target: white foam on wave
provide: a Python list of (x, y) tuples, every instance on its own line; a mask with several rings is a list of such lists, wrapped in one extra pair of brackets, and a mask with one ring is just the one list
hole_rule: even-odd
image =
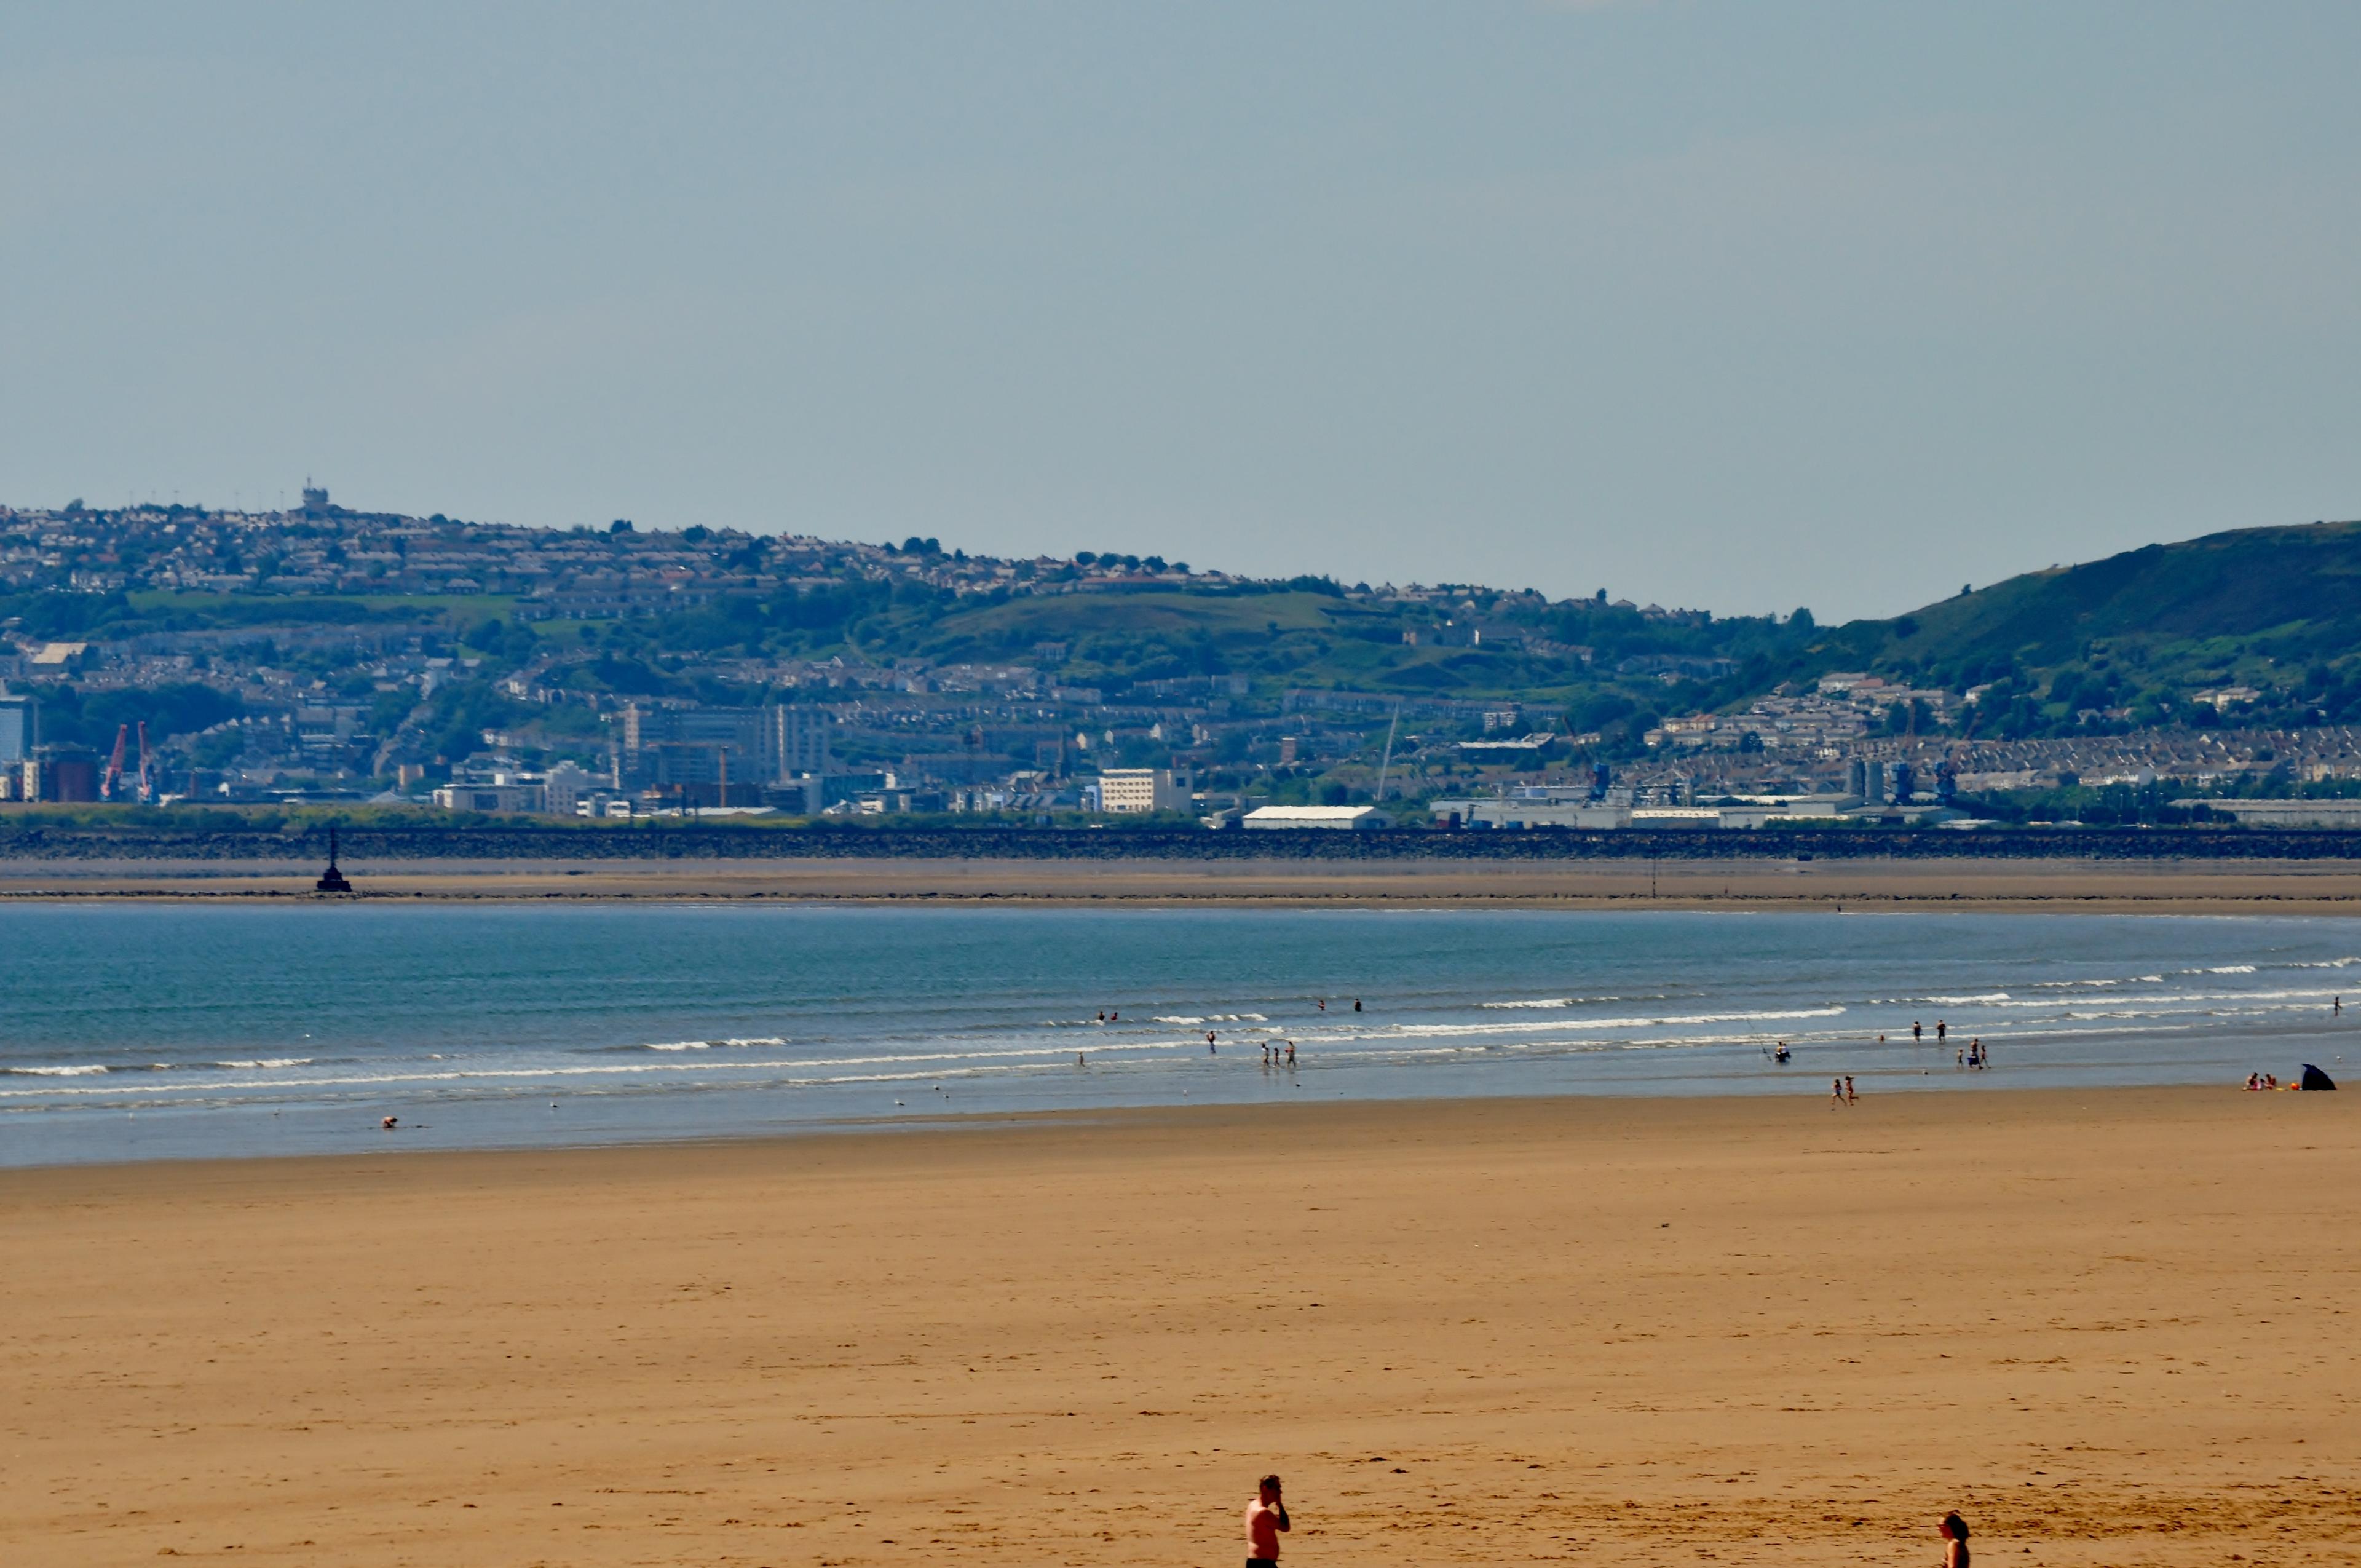
[(1950, 996), (1930, 995), (1917, 999), (1930, 1004), (1951, 1006), (2007, 1003), (2014, 1000), (2009, 992), (2003, 992)]
[(1531, 1023), (1446, 1024), (1406, 1025), (1383, 1032), (1323, 1036), (1323, 1039), (1376, 1040), (1509, 1035), (1549, 1031), (1587, 1031), (1620, 1028), (1645, 1028), (1720, 1023), (1773, 1022), (1842, 1015), (1848, 1010), (1840, 1005), (1817, 1008), (1745, 1011), (1586, 1019), (1557, 1019)]
[[(2180, 992), (2172, 992), (2152, 994), (2111, 995), (2103, 999), (2111, 1005), (2125, 1007), (2150, 1007), (2167, 1010), (2198, 1008), (2209, 1003), (2315, 1003), (2336, 994), (2328, 990), (2279, 990), (2263, 991)], [(2023, 1010), (2059, 1006), (2065, 1003), (2065, 998), (2048, 997), (1994, 1003), (1995, 1008)]]
[(1664, 1000), (1662, 995), (1632, 998), (1618, 995), (1508, 1000), (1479, 1003), (1479, 1008), (1491, 1010), (1562, 1009), (1569, 1006), (1609, 1003), (1632, 1000)]
[(2251, 964), (2221, 966), (2209, 969), (2205, 972), (2216, 974), (2257, 973), (2257, 966)]
[[(231, 1090), (317, 1090), (479, 1081), (501, 1082), (716, 1073), (812, 1072), (850, 1066), (927, 1067), (918, 1076), (1046, 1069), (1071, 1065), (1063, 1052), (1035, 1046), (1013, 1045), (987, 1051), (905, 1053), (824, 1059), (676, 1059), (598, 1065), (479, 1069), (208, 1082), (198, 1091), (188, 1084), (118, 1085), (87, 1088), (24, 1089), (0, 1091), (0, 1100), (139, 1094), (220, 1093)], [(1093, 1057), (1174, 1050), (1174, 1041), (1102, 1041), (1091, 1047)], [(71, 1069), (0, 1069), (26, 1073), (104, 1073), (105, 1068)], [(791, 1077), (774, 1081), (796, 1083), (821, 1080)]]
[[(699, 1051), (719, 1047), (739, 1048), (756, 1047), (780, 1047), (788, 1043), (784, 1037), (759, 1037), (684, 1041), (647, 1044), (639, 1048), (658, 1052)], [(286, 1065), (267, 1063), (259, 1065)]]
[(311, 1065), (315, 1058), (274, 1058), (230, 1059), (215, 1061), (206, 1065), (218, 1069), (248, 1070), (257, 1069), (274, 1069)]
[(104, 1075), (110, 1070), (106, 1066), (94, 1064), (22, 1067), (13, 1067), (0, 1070), (7, 1075), (42, 1077), (74, 1077)]

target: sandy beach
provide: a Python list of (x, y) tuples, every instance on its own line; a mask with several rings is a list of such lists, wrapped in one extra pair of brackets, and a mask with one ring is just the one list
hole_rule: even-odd
[[(359, 897), (463, 901), (563, 899), (889, 901), (1607, 908), (1858, 908), (2158, 913), (2361, 914), (2361, 862), (2313, 860), (2261, 861), (1971, 859), (1466, 861), (1402, 860), (1374, 861), (916, 859), (542, 861), (520, 861), (346, 862)], [(0, 898), (311, 898), (315, 861), (0, 861)]]
[(2361, 1443), (2349, 1368), (2361, 1165), (2348, 1097), (2220, 1090), (1890, 1096), (1839, 1112), (1810, 1092), (1777, 1101), (1413, 1102), (1051, 1117), (762, 1142), (491, 1155), (410, 1155), (371, 1132), (349, 1157), (0, 1173), (7, 1248), (0, 1542), (8, 1562), (572, 1564), (1236, 1562), (1236, 1519), (1263, 1470), (1283, 1472), (1297, 1520), (1287, 1562), (1936, 1563), (1935, 1517), (1962, 1508), (1982, 1562), (2088, 1564), (2361, 1562)]

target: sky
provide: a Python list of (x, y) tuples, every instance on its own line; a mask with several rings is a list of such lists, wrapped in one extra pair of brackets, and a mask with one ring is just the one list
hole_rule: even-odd
[(2015, 572), (2228, 528), (2360, 517), (2361, 6), (2341, 4), (1547, 4), (1535, 0), (1273, 4), (432, 4), (373, 7), (212, 2), (0, 8), (0, 503), (279, 505), (309, 476), (347, 505), (542, 525), (729, 526), (1019, 554), (1113, 550), (1255, 574), (1526, 587), (1741, 613), (1892, 614)]

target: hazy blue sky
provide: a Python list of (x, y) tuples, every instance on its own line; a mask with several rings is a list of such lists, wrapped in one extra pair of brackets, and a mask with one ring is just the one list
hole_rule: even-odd
[(2227, 527), (2361, 515), (2361, 5), (2341, 4), (1400, 4), (266, 5), (13, 5), (0, 11), (0, 500), (276, 502), (313, 474), (348, 503), (534, 523), (729, 524), (1014, 553), (1111, 548), (1261, 572), (1487, 582), (1742, 610), (1889, 613), (2023, 568)]

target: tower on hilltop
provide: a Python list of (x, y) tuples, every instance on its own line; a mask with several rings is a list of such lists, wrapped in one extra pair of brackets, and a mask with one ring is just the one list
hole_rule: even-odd
[(302, 510), (307, 513), (316, 514), (326, 511), (331, 505), (328, 488), (313, 485), (308, 475), (302, 489)]

